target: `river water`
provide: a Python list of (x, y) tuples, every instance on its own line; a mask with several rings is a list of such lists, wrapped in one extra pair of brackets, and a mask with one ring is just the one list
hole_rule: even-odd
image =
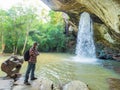
[[(88, 84), (89, 88), (92, 90), (108, 90), (108, 86), (107, 79), (110, 78), (115, 78), (120, 79), (120, 75), (111, 68), (117, 65), (117, 66), (119, 65), (120, 67), (120, 62), (110, 61), (99, 60), (95, 62), (79, 62), (79, 60), (74, 60), (77, 59), (74, 55), (67, 54), (61, 53), (40, 53), (42, 54), (38, 56), (38, 60), (36, 68), (36, 75), (38, 78), (45, 77), (51, 80), (55, 83), (58, 84), (63, 85), (73, 80), (79, 80)], [(21, 72), (24, 76), (25, 70), (27, 67), (26, 62), (25, 62), (21, 70)], [(83, 57), (82, 60), (84, 60)], [(107, 68), (105, 67), (106, 65), (107, 67)]]

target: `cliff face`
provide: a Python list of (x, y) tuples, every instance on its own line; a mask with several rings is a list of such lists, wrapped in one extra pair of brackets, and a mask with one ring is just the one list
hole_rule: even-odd
[(91, 17), (94, 22), (94, 27), (95, 37), (96, 46), (97, 48), (99, 42), (101, 44), (105, 47), (108, 47), (113, 48), (119, 50), (120, 48), (120, 0), (41, 0), (46, 4), (52, 9), (57, 11), (61, 11), (67, 13), (70, 17), (70, 21), (71, 21), (78, 27), (79, 20), (80, 16), (81, 13), (85, 11), (89, 13)]

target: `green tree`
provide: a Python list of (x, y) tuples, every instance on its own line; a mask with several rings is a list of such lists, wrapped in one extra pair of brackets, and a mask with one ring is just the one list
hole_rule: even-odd
[[(0, 34), (1, 34), (0, 36), (1, 40), (0, 38), (1, 51), (7, 53), (23, 54), (26, 49), (30, 48), (30, 47), (34, 41), (36, 41), (40, 44), (38, 48), (41, 51), (49, 51), (54, 52), (52, 51), (62, 52), (66, 50), (66, 38), (64, 34), (63, 35), (64, 29), (64, 24), (62, 16), (62, 13), (58, 12), (50, 11), (49, 13), (45, 13), (42, 9), (42, 12), (39, 17), (38, 14), (35, 13), (36, 9), (37, 8), (31, 7), (26, 7), (19, 5), (18, 5), (9, 9), (8, 11), (0, 10)], [(3, 47), (4, 45), (4, 49)]]
[(8, 22), (10, 19), (8, 16), (6, 11), (4, 10), (0, 10), (0, 36), (1, 40), (0, 38), (1, 43), (0, 41), (1, 48), (1, 52), (2, 54), (4, 50), (6, 45), (5, 42), (5, 38), (8, 31), (7, 28), (9, 27), (10, 23)]
[(36, 20), (37, 15), (34, 13), (35, 9), (36, 8), (30, 7), (31, 8), (24, 7), (17, 5), (19, 6), (13, 7), (12, 8), (8, 10), (8, 15), (10, 18), (9, 22), (11, 23), (10, 27), (9, 28), (9, 33), (8, 37), (10, 34), (10, 38), (6, 38), (7, 47), (6, 48), (6, 52), (10, 51), (8, 50), (12, 51), (9, 49), (12, 49), (14, 53), (21, 53), (23, 54), (27, 43), (29, 32), (30, 30), (34, 29), (35, 23), (37, 19)]
[(45, 25), (40, 24), (38, 29), (39, 31), (39, 33), (38, 34), (34, 36), (35, 35), (31, 35), (33, 39), (37, 38), (37, 39), (41, 40), (39, 41), (40, 45), (39, 49), (42, 51), (57, 51), (57, 52), (61, 51), (65, 51), (66, 45), (65, 46), (66, 39), (64, 33), (63, 35), (64, 28), (62, 16), (62, 14), (58, 12), (57, 13), (53, 11), (50, 11), (49, 15), (48, 13), (48, 17), (50, 17), (50, 20), (46, 23), (43, 24)]

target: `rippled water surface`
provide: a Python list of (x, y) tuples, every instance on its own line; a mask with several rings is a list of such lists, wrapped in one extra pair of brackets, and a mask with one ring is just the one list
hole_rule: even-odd
[[(100, 61), (100, 60), (94, 63), (95, 62), (89, 63), (85, 62), (85, 63), (79, 61), (80, 58), (74, 58), (74, 56), (69, 54), (55, 53), (40, 53), (42, 54), (38, 56), (38, 60), (36, 68), (36, 72), (35, 72), (37, 77), (46, 77), (51, 80), (58, 84), (63, 85), (69, 82), (70, 81), (75, 80), (79, 80), (84, 82), (88, 85), (91, 90), (108, 90), (107, 78), (119, 78), (120, 80), (120, 75), (116, 73), (115, 72), (111, 67), (116, 66), (114, 65), (120, 66), (120, 62), (108, 61)], [(27, 63), (26, 61), (22, 67), (21, 72), (24, 76), (25, 71), (27, 67)], [(108, 66), (110, 68), (105, 68), (104, 66)], [(82, 60), (84, 60), (83, 57)], [(79, 60), (74, 60), (77, 59)]]

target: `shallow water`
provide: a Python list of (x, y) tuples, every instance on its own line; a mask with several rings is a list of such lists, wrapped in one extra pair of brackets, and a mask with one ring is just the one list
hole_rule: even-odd
[[(70, 81), (75, 80), (79, 80), (84, 82), (88, 85), (91, 90), (108, 90), (107, 78), (119, 78), (120, 80), (120, 75), (114, 72), (113, 68), (110, 68), (111, 67), (114, 67), (115, 65), (120, 66), (120, 62), (110, 61), (102, 61), (100, 60), (95, 62), (89, 63), (91, 62), (87, 63), (79, 62), (79, 60), (73, 60), (75, 59), (73, 55), (68, 54), (56, 53), (40, 53), (42, 54), (38, 56), (38, 59), (36, 68), (36, 72), (35, 72), (37, 77), (46, 77), (51, 80), (55, 82), (57, 84), (63, 85), (69, 82)], [(27, 63), (26, 61), (22, 67), (21, 72), (24, 76), (25, 71), (27, 67)], [(104, 67), (106, 66), (110, 66), (109, 67), (109, 68)], [(84, 60), (83, 58), (82, 60)]]

